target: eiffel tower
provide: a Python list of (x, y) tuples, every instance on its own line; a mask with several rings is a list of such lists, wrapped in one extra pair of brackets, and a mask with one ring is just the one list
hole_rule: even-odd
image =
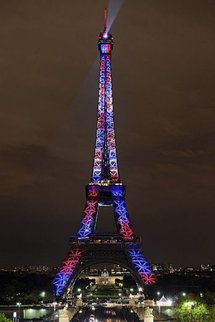
[[(111, 63), (111, 54), (113, 47), (113, 40), (112, 36), (107, 29), (107, 9), (104, 10), (104, 30), (99, 34), (98, 47), (100, 54), (99, 91), (95, 150), (91, 181), (86, 187), (86, 202), (78, 230), (76, 236), (70, 237), (70, 248), (68, 253), (53, 282), (55, 290), (56, 297), (67, 297), (71, 291), (76, 280), (83, 270), (92, 265), (102, 263), (114, 263), (126, 268), (132, 275), (136, 281), (138, 287), (155, 283), (156, 279), (154, 274), (151, 269), (150, 265), (143, 255), (141, 248), (140, 239), (135, 235), (126, 206), (125, 195), (126, 190), (120, 179), (118, 167), (115, 137), (112, 86)], [(116, 234), (111, 233), (107, 234), (96, 234), (95, 231), (99, 208), (106, 206), (112, 207), (116, 226)]]

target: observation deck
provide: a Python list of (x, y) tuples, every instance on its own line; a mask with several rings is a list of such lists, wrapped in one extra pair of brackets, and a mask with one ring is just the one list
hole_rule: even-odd
[[(91, 244), (118, 244), (122, 243), (123, 245), (126, 243), (131, 243), (131, 241), (125, 241), (122, 236), (109, 232), (105, 233), (101, 233), (95, 234), (84, 239), (83, 240), (78, 238), (77, 236), (71, 236), (70, 238), (70, 242), (71, 244), (75, 243), (84, 244), (86, 243)], [(132, 243), (141, 243), (141, 238), (137, 236), (135, 236), (132, 241)]]

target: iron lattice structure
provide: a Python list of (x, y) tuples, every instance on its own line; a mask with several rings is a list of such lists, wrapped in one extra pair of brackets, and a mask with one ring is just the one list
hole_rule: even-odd
[[(107, 32), (106, 23), (106, 11), (105, 16), (104, 30), (99, 37), (98, 46), (100, 53), (99, 95), (98, 101), (96, 139), (94, 159), (91, 179), (90, 183), (86, 186), (86, 204), (82, 216), (79, 228), (76, 235), (71, 238), (71, 244), (69, 252), (54, 279), (55, 293), (57, 297), (67, 294), (70, 286), (73, 285), (78, 275), (86, 266), (106, 260), (111, 262), (120, 264), (128, 268), (136, 279), (137, 283), (141, 286), (155, 283), (156, 279), (154, 274), (151, 269), (150, 265), (143, 255), (141, 249), (140, 240), (136, 237), (129, 218), (125, 200), (125, 187), (121, 182), (118, 167), (115, 136), (112, 85), (111, 62), (111, 54), (113, 47), (113, 39), (111, 34)], [(96, 236), (95, 231), (99, 207), (104, 206), (112, 206), (116, 226), (117, 234), (105, 236), (104, 235)]]

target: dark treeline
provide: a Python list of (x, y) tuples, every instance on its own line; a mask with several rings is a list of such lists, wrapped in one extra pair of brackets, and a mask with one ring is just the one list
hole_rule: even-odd
[(190, 293), (198, 295), (201, 293), (204, 294), (208, 292), (215, 292), (215, 273), (207, 274), (203, 274), (199, 275), (194, 273), (192, 274), (170, 274), (159, 277), (157, 282), (155, 286), (148, 288), (148, 293), (150, 298), (157, 298), (157, 292), (159, 291), (161, 295), (163, 294), (170, 297), (177, 295), (180, 293)]
[(37, 303), (41, 301), (47, 302), (53, 299), (52, 293), (53, 295), (52, 282), (53, 276), (46, 274), (31, 273), (19, 272), (0, 272), (0, 304), (14, 304), (18, 302), (27, 303), (25, 304)]

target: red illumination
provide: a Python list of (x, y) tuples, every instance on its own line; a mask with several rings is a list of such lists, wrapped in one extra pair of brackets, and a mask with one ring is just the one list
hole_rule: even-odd
[(97, 197), (98, 196), (98, 192), (97, 189), (93, 188), (89, 190), (89, 197)]
[(124, 222), (122, 221), (120, 222), (121, 226), (120, 231), (119, 231), (122, 236), (123, 236), (124, 240), (131, 240), (133, 239), (133, 235), (134, 235), (133, 231), (130, 227), (128, 222)]
[(143, 279), (144, 284), (148, 285), (155, 284), (156, 282), (156, 278), (154, 274), (155, 273), (150, 273), (152, 274), (145, 274), (141, 275), (142, 281)]
[(72, 250), (69, 254), (68, 256), (63, 263), (63, 265), (60, 270), (59, 273), (67, 273), (72, 274), (72, 273), (74, 269), (77, 265), (79, 262), (82, 255), (82, 253), (78, 247), (76, 250)]

